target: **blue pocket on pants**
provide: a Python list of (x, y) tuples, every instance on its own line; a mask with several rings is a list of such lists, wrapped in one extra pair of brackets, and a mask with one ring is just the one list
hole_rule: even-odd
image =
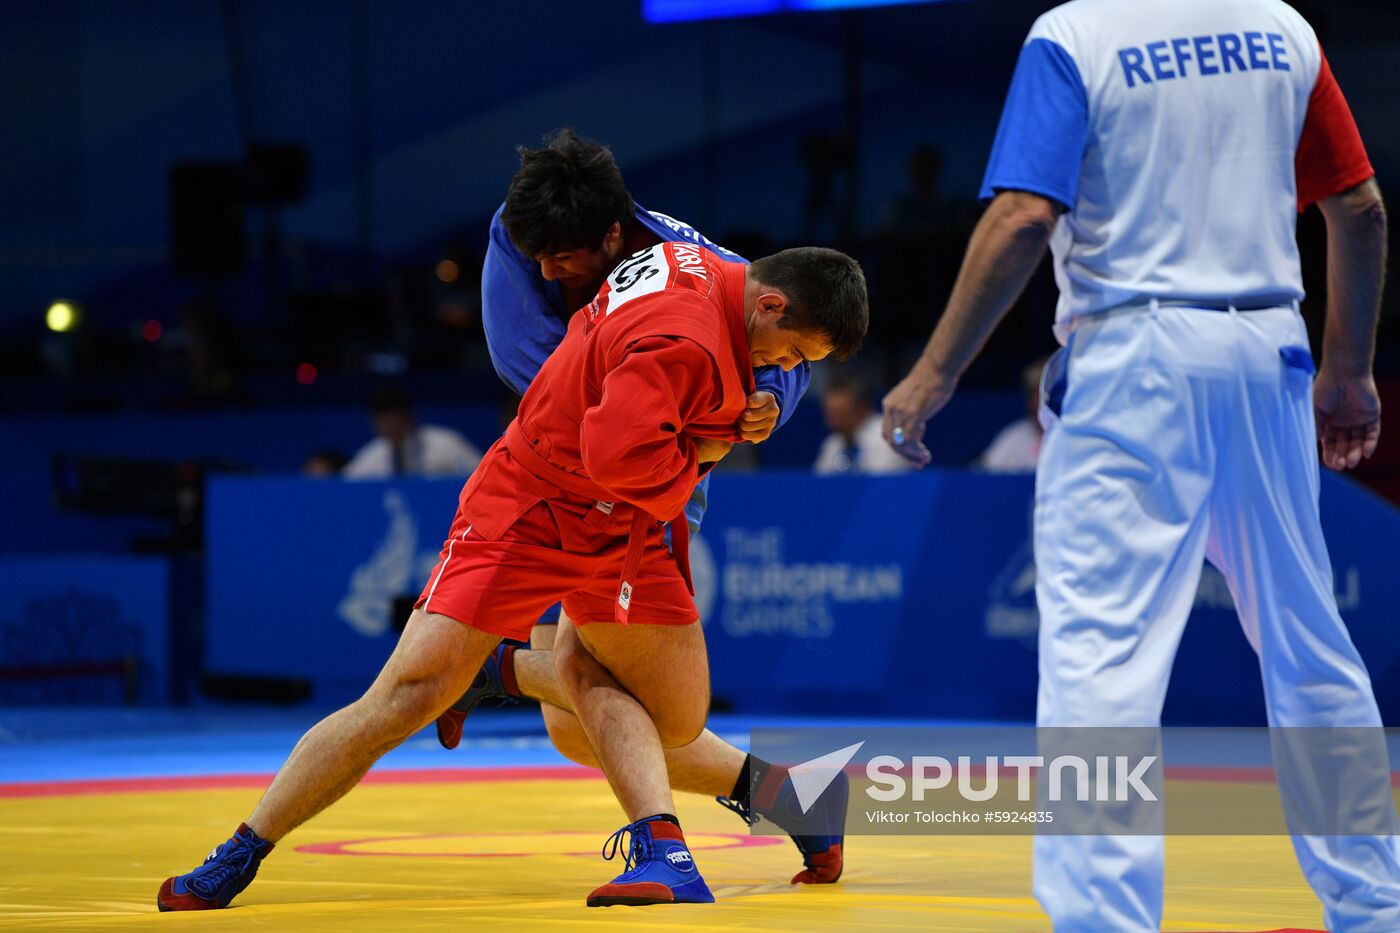
[(1301, 346), (1283, 346), (1278, 351), (1285, 364), (1291, 368), (1299, 370), (1309, 375), (1315, 375), (1316, 368), (1309, 348)]
[(1065, 395), (1067, 390), (1069, 358), (1073, 340), (1072, 334), (1069, 342), (1054, 353), (1046, 364), (1041, 381), (1041, 399), (1046, 408), (1058, 418), (1061, 414)]

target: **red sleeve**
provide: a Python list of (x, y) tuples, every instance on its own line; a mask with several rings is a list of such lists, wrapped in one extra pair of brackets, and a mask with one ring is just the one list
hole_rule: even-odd
[(1322, 55), (1319, 73), (1310, 98), (1304, 125), (1295, 158), (1295, 170), (1299, 211), (1322, 199), (1341, 193), (1371, 178), (1375, 174), (1367, 155), (1354, 119), (1326, 58)]
[(698, 344), (681, 337), (646, 337), (631, 344), (620, 362), (605, 375), (601, 401), (584, 414), (579, 449), (588, 476), (620, 500), (636, 505), (665, 521), (681, 514), (700, 476), (694, 442), (681, 433), (686, 425), (721, 402), (722, 389), (716, 365), (709, 353)]

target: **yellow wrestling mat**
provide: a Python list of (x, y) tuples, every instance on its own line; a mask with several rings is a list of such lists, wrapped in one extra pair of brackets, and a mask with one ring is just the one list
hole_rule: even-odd
[[(751, 838), (737, 819), (706, 799), (681, 794), (677, 803), (698, 863), (717, 898), (716, 905), (587, 909), (583, 897), (621, 870), (621, 859), (604, 863), (597, 850), (623, 820), (604, 780), (583, 775), (543, 779), (522, 776), (376, 772), (348, 797), (283, 841), (228, 911), (160, 915), (154, 897), (164, 876), (189, 870), (230, 833), (258, 798), (266, 777), (136, 782), (134, 791), (114, 781), (54, 792), (42, 785), (0, 796), (0, 928), (7, 930), (223, 930), (365, 931), (594, 929), (660, 926), (699, 930), (901, 930), (1015, 933), (1047, 930), (1049, 924), (1030, 895), (1029, 837), (851, 837), (843, 880), (832, 887), (794, 887), (786, 883), (802, 862), (786, 839)], [(1169, 837), (1165, 931), (1249, 931), (1321, 927), (1321, 908), (1302, 880), (1286, 836), (1222, 837)]]

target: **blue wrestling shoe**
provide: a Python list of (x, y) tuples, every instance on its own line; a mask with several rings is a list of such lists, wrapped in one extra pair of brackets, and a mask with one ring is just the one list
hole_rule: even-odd
[(493, 699), (501, 701), (500, 705), (513, 704), (519, 695), (514, 676), (514, 652), (518, 649), (513, 645), (501, 644), (486, 659), (471, 685), (464, 695), (436, 720), (437, 737), (441, 745), (448, 750), (455, 749), (460, 742), (465, 719), (475, 706), (484, 700)]
[(737, 801), (726, 797), (716, 797), (717, 802), (736, 813), (750, 825), (765, 819), (787, 832), (803, 857), (804, 869), (791, 879), (791, 884), (828, 884), (836, 882), (842, 876), (844, 830), (849, 792), (849, 778), (844, 772), (838, 773), (808, 812), (803, 813), (787, 769), (752, 759), (754, 770), (753, 790), (750, 802)]
[(202, 865), (191, 872), (165, 879), (158, 893), (157, 903), (160, 911), (177, 911), (223, 909), (252, 882), (263, 859), (275, 845), (262, 839), (245, 824), (240, 824), (234, 836), (213, 850)]
[(669, 903), (714, 903), (714, 897), (699, 873), (679, 826), (658, 817), (650, 817), (626, 826), (614, 833), (604, 845), (602, 853), (605, 860), (611, 860), (621, 847), (624, 835), (631, 834), (630, 845), (625, 858), (624, 872), (607, 884), (593, 891), (587, 898), (587, 907), (599, 907), (621, 905), (638, 906)]

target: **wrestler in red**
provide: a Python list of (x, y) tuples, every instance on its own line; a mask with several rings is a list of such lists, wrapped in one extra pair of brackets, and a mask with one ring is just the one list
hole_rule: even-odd
[(317, 724), (303, 737), (248, 819), (199, 869), (166, 880), (157, 899), (163, 910), (222, 908), (251, 881), (263, 856), (287, 833), (348, 792), (378, 758), (441, 714), (462, 692), (503, 635), (521, 639), (546, 607), (560, 600), (576, 624), (561, 625), (555, 651), (560, 680), (630, 822), (609, 841), (608, 859), (626, 842), (626, 871), (590, 895), (589, 906), (713, 901), (684, 841), (671, 797), (662, 747), (685, 746), (702, 731), (710, 700), (705, 646), (688, 585), (685, 521), (673, 522), (674, 556), (664, 545), (661, 522), (679, 517), (700, 474), (725, 455), (735, 439), (756, 367), (849, 356), (859, 348), (869, 324), (865, 280), (856, 261), (832, 249), (790, 249), (745, 266), (729, 265), (687, 243), (664, 243), (634, 255), (615, 269), (595, 300), (572, 318), (567, 335), (525, 394), (518, 417), (465, 485), (449, 539), (393, 654), (365, 696)]

